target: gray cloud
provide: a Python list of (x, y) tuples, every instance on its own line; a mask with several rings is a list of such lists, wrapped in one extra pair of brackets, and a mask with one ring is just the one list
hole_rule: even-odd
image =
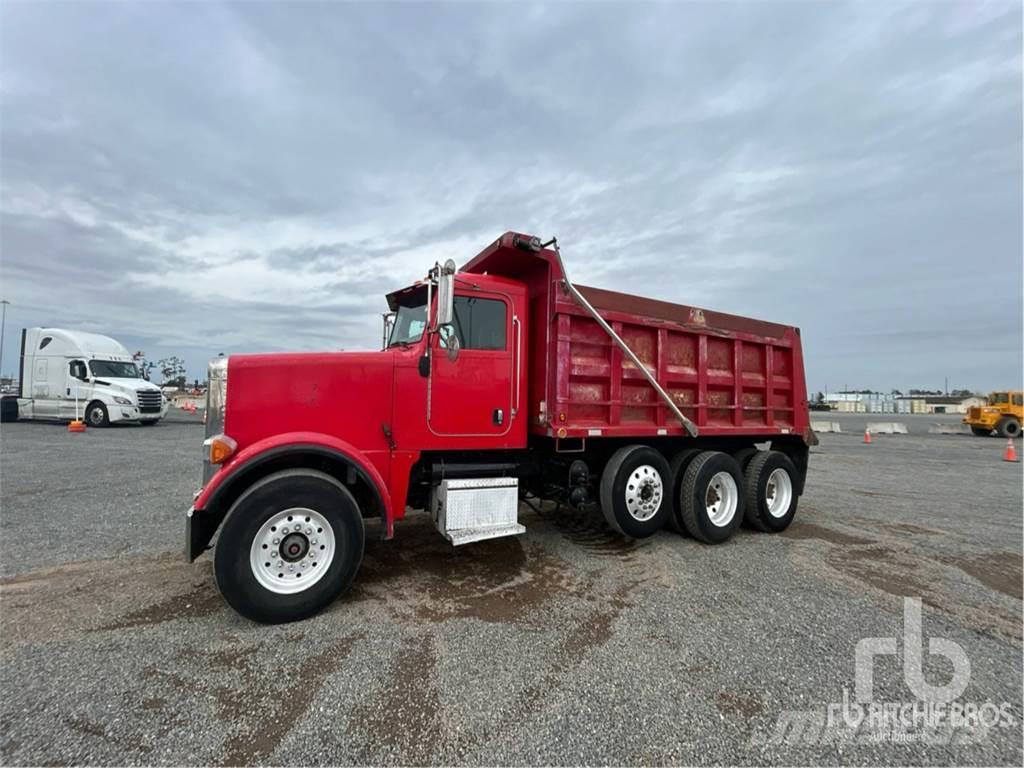
[(1022, 270), (1021, 14), (1019, 3), (906, 4), (336, 4), (5, 4), (0, 34), (0, 277), (10, 306), (4, 368), (12, 371), (20, 325), (65, 325), (107, 332), (155, 357), (182, 353), (197, 377), (206, 358), (222, 351), (374, 347), (377, 343), (384, 293), (421, 276), (436, 258), (467, 260), (497, 234), (509, 228), (558, 235), (573, 276), (581, 282), (796, 324), (802, 327), (810, 386), (935, 387), (943, 382), (982, 389), (1021, 384)]

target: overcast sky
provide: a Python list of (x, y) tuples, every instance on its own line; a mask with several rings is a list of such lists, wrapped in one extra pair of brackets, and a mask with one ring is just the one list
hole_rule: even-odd
[(803, 331), (809, 387), (937, 388), (1022, 386), (1022, 145), (1021, 12), (1019, 2), (632, 4), (201, 4), (4, 2), (0, 7), (0, 295), (9, 300), (3, 372), (16, 371), (19, 328), (52, 324), (107, 333), (150, 356), (183, 355), (194, 378), (217, 352), (378, 347), (384, 293), (420, 277), (435, 260), (466, 261), (498, 233), (511, 229), (559, 237), (570, 273), (577, 282), (799, 325)]

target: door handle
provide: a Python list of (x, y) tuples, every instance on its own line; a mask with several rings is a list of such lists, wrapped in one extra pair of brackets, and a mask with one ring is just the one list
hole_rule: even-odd
[(498, 408), (493, 411), (492, 417), (494, 425), (499, 426), (503, 425), (504, 415), (503, 409)]

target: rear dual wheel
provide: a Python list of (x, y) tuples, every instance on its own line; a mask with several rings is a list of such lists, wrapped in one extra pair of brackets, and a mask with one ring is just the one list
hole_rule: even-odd
[(683, 451), (672, 462), (683, 468), (677, 479), (677, 528), (705, 543), (718, 544), (730, 539), (743, 521), (756, 530), (775, 533), (786, 529), (795, 515), (798, 501), (795, 465), (785, 454), (778, 451), (761, 451), (746, 449), (733, 456), (718, 452)]
[(707, 544), (719, 544), (731, 538), (743, 520), (745, 499), (743, 494), (744, 480), (739, 463), (730, 455), (715, 451), (705, 451), (692, 458), (681, 479), (678, 500), (678, 512), (682, 526), (689, 535)]
[(751, 459), (746, 469), (744, 486), (745, 498), (745, 520), (751, 527), (763, 532), (775, 533), (786, 530), (796, 513), (798, 501), (795, 466), (786, 454), (778, 451), (764, 451), (757, 454)]

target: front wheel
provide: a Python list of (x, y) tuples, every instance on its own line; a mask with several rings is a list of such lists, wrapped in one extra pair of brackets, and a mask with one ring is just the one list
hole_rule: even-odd
[(89, 404), (85, 411), (86, 421), (90, 427), (106, 427), (110, 424), (107, 410), (104, 404), (95, 400)]
[(347, 488), (328, 474), (312, 470), (294, 469), (275, 473), (257, 482), (234, 503), (225, 520), (215, 550), (214, 565), (217, 584), (226, 601), (243, 616), (262, 623), (282, 623), (307, 618), (331, 603), (349, 587), (360, 565), (364, 547), (364, 526), (357, 503)]

